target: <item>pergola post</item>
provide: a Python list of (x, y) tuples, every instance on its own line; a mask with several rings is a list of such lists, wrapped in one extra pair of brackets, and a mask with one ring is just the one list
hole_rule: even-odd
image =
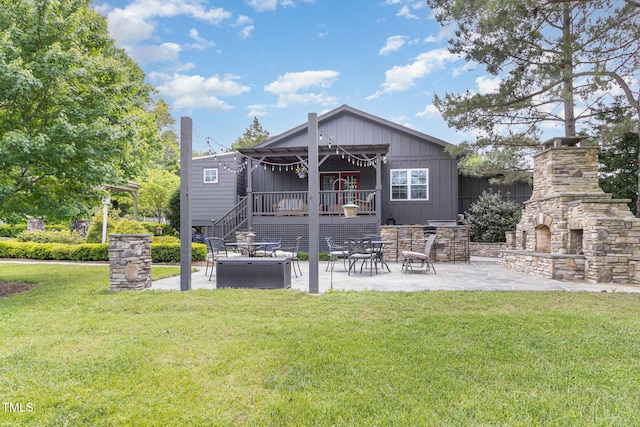
[(319, 135), (317, 113), (308, 113), (308, 189), (309, 249), (309, 293), (319, 293), (319, 202), (319, 188), (318, 133)]

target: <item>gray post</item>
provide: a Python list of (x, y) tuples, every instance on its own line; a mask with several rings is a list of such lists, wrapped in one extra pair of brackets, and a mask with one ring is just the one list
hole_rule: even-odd
[(192, 252), (191, 241), (192, 237), (191, 232), (191, 204), (190, 200), (191, 180), (192, 138), (192, 119), (188, 117), (181, 117), (181, 125), (180, 142), (181, 146), (180, 157), (180, 290), (183, 291), (191, 290), (191, 264)]
[(309, 113), (308, 116), (308, 204), (309, 226), (309, 293), (319, 293), (319, 187), (319, 173), (318, 150), (318, 121), (316, 113)]
[(248, 198), (247, 201), (247, 215), (248, 221), (247, 226), (250, 230), (253, 226), (253, 214), (254, 210), (253, 201), (253, 181), (252, 177), (253, 171), (253, 162), (251, 158), (247, 158), (247, 185), (246, 192)]

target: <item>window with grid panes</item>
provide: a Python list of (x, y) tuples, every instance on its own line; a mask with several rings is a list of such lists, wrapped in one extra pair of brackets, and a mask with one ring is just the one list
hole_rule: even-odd
[(428, 169), (391, 169), (391, 200), (428, 200)]
[(206, 183), (218, 183), (218, 169), (214, 168), (210, 169), (204, 169), (203, 172), (203, 182)]

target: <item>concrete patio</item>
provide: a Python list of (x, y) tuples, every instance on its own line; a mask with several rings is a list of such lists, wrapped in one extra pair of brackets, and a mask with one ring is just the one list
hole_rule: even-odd
[[(328, 262), (319, 262), (319, 284), (320, 294), (331, 290), (354, 291), (374, 290), (379, 291), (400, 291), (404, 292), (433, 290), (538, 291), (628, 292), (640, 293), (640, 287), (626, 285), (565, 281), (546, 279), (505, 269), (499, 266), (496, 259), (490, 258), (471, 257), (470, 263), (435, 263), (437, 274), (414, 271), (403, 275), (401, 263), (389, 262), (390, 272), (379, 269), (378, 273), (369, 277), (369, 272), (348, 275), (339, 261), (333, 271), (325, 271)], [(216, 271), (209, 282), (209, 276), (204, 274), (204, 268), (200, 268), (192, 274), (191, 289), (216, 289)], [(300, 262), (303, 275), (296, 279), (292, 270), (291, 289), (307, 292), (309, 287), (309, 262)], [(180, 290), (180, 276), (153, 281), (152, 290)]]

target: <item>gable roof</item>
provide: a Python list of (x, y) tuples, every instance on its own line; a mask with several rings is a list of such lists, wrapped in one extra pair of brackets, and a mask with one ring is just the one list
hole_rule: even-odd
[[(395, 130), (401, 132), (426, 140), (440, 146), (445, 147), (453, 144), (440, 139), (423, 133), (407, 127), (362, 111), (345, 104), (318, 117), (318, 124), (320, 125), (324, 122), (343, 114), (350, 114)], [(308, 125), (306, 122), (281, 134), (271, 138), (256, 146), (256, 148), (268, 147), (299, 133), (306, 133)]]

